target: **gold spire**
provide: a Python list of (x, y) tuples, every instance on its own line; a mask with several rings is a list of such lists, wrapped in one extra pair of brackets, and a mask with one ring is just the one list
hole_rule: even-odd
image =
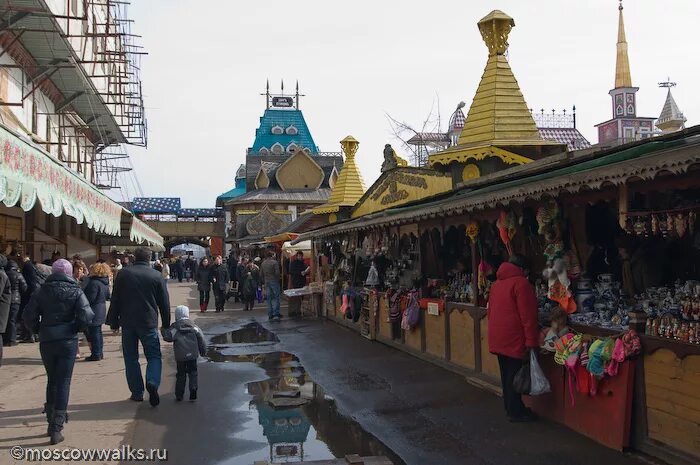
[(505, 55), (508, 48), (508, 35), (515, 23), (511, 17), (499, 10), (494, 10), (478, 22), (478, 27), (489, 53), (486, 66), (456, 145), (445, 150), (430, 155), (430, 165), (445, 167), (454, 162), (461, 163), (493, 157), (499, 158), (507, 165), (529, 163), (534, 159), (562, 150), (562, 144), (545, 140), (541, 136)]
[(333, 187), (327, 203), (313, 209), (313, 214), (321, 214), (338, 212), (341, 207), (353, 207), (366, 191), (365, 183), (355, 162), (355, 155), (359, 147), (359, 143), (353, 136), (346, 136), (340, 143), (346, 158), (343, 166)]
[(615, 88), (632, 88), (632, 83), (628, 54), (628, 46), (625, 33), (622, 1), (620, 0), (619, 7), (619, 20), (618, 29), (617, 50), (615, 79)]
[(487, 63), (458, 140), (458, 144), (490, 143), (496, 141), (541, 141), (542, 139), (505, 56), (508, 46), (508, 34), (515, 24), (512, 18), (498, 10), (494, 10), (478, 22), (478, 26), (489, 53)]

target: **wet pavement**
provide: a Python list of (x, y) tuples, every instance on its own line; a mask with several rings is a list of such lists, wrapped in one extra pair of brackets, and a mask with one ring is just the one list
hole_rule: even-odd
[(331, 322), (286, 320), (281, 323), (268, 323), (260, 310), (259, 321), (250, 320), (250, 313), (234, 312), (200, 317), (195, 321), (204, 330), (210, 344), (207, 361), (199, 364), (200, 389), (198, 402), (174, 403), (171, 379), (164, 382), (161, 406), (157, 409), (140, 409), (131, 442), (134, 447), (152, 447), (156, 441), (169, 449), (169, 463), (199, 463), (233, 465), (251, 465), (257, 460), (272, 460), (283, 463), (341, 457), (346, 454), (385, 455), (398, 465), (479, 464), (538, 464), (557, 461), (573, 465), (603, 462), (624, 465), (642, 463), (637, 458), (607, 449), (561, 426), (544, 421), (533, 424), (509, 424), (502, 413), (502, 399), (469, 384), (460, 376), (378, 343), (369, 341)]

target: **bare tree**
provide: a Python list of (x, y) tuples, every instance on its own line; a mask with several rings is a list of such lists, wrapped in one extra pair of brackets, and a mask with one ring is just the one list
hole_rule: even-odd
[[(394, 139), (400, 142), (402, 148), (411, 153), (411, 164), (414, 166), (426, 166), (428, 153), (425, 145), (430, 141), (424, 141), (424, 137), (430, 133), (442, 133), (439, 95), (436, 93), (429, 112), (422, 122), (421, 126), (414, 126), (404, 121), (400, 121), (389, 114), (385, 113), (387, 119)], [(407, 141), (418, 138), (418, 144), (410, 143)]]

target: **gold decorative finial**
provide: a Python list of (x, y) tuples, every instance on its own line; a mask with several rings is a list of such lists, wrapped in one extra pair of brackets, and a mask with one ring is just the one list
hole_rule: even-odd
[(489, 56), (498, 55), (504, 55), (508, 47), (507, 39), (510, 31), (515, 25), (513, 18), (499, 10), (494, 10), (477, 23), (483, 39), (489, 51)]
[(631, 71), (630, 68), (628, 54), (628, 45), (626, 41), (623, 13), (623, 9), (622, 0), (620, 0), (619, 7), (619, 19), (618, 28), (617, 51), (615, 81), (615, 88), (628, 88), (632, 87)]
[(347, 159), (353, 159), (357, 151), (359, 146), (359, 142), (353, 137), (349, 135), (340, 141), (341, 147)]

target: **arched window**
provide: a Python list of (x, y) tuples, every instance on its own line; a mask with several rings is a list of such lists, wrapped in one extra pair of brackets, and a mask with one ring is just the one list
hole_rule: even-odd
[(271, 130), (272, 134), (276, 135), (280, 135), (284, 134), (284, 130), (281, 126), (277, 125), (276, 125), (271, 128)]
[(291, 125), (287, 127), (285, 131), (287, 135), (297, 135), (298, 133), (298, 129), (293, 125)]
[(280, 143), (275, 143), (271, 148), (271, 152), (276, 155), (280, 155), (284, 153), (285, 149)]
[(292, 153), (294, 153), (298, 148), (298, 147), (295, 143), (291, 142), (287, 147), (287, 152)]
[(259, 150), (259, 155), (269, 155), (270, 153), (269, 149), (268, 149), (265, 147), (261, 147)]

